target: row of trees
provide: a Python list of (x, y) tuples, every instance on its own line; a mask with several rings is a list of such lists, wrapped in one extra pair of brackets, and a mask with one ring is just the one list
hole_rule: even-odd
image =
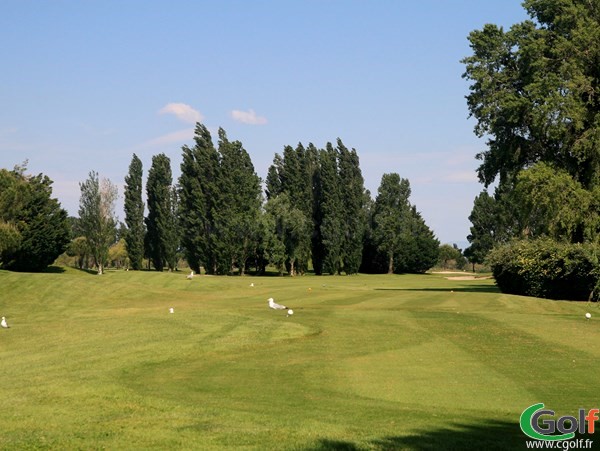
[(307, 271), (311, 265), (316, 274), (353, 274), (360, 270), (372, 272), (421, 272), (436, 264), (439, 243), (409, 200), (410, 183), (396, 174), (385, 174), (375, 202), (365, 188), (356, 151), (350, 150), (338, 139), (336, 148), (329, 142), (323, 150), (311, 145), (286, 146), (282, 155), (276, 154), (266, 179), (265, 200), (262, 194), (261, 181), (255, 171), (249, 155), (239, 141), (229, 141), (224, 130), (220, 128), (218, 144), (214, 146), (210, 133), (204, 125), (197, 123), (193, 147), (182, 146), (181, 175), (177, 184), (173, 183), (169, 158), (162, 154), (153, 157), (146, 185), (148, 214), (145, 218), (142, 191), (143, 170), (141, 160), (134, 154), (126, 178), (125, 197), (126, 247), (132, 269), (141, 269), (144, 256), (150, 258), (155, 269), (176, 268), (178, 250), (193, 270), (199, 272), (202, 266), (208, 274), (245, 273), (249, 265), (261, 273), (270, 264), (293, 275)]
[[(276, 154), (265, 183), (266, 199), (249, 155), (239, 141), (229, 141), (224, 130), (220, 128), (218, 143), (214, 146), (211, 135), (204, 125), (197, 123), (193, 147), (182, 146), (181, 174), (177, 184), (173, 183), (169, 157), (163, 154), (153, 156), (146, 183), (147, 216), (144, 216), (142, 161), (134, 154), (125, 181), (125, 229), (122, 233), (131, 268), (140, 270), (146, 257), (156, 270), (175, 269), (180, 255), (198, 273), (202, 266), (208, 274), (245, 273), (249, 266), (262, 273), (269, 264), (292, 275), (306, 272), (311, 265), (316, 274), (351, 274), (359, 272), (423, 272), (436, 263), (439, 243), (409, 200), (410, 183), (396, 174), (384, 174), (375, 202), (365, 188), (356, 151), (345, 147), (339, 138), (335, 147), (329, 142), (323, 150), (311, 145), (286, 146), (282, 155)], [(80, 217), (77, 230), (84, 236), (99, 272), (108, 257), (109, 246), (115, 241), (114, 186), (107, 180), (100, 181), (93, 171), (88, 180), (81, 185)]]
[(125, 224), (119, 223), (115, 213), (117, 186), (94, 171), (80, 185), (81, 194), (78, 218), (69, 218), (56, 199), (51, 198), (51, 180), (43, 175), (27, 176), (25, 164), (12, 170), (0, 169), (0, 267), (18, 270), (39, 271), (51, 264), (64, 252), (82, 268), (96, 267), (100, 275), (108, 262), (141, 270), (145, 260), (157, 270), (174, 269), (182, 257), (198, 273), (202, 266), (208, 274), (245, 273), (249, 266), (262, 273), (269, 264), (292, 275), (305, 272), (312, 267), (317, 274), (352, 274), (358, 272), (423, 272), (436, 263), (439, 243), (409, 200), (411, 185), (397, 174), (384, 174), (375, 201), (365, 189), (356, 151), (345, 147), (341, 140), (320, 150), (311, 144), (285, 147), (282, 155), (276, 154), (265, 183), (266, 198), (249, 156), (239, 141), (230, 142), (221, 128), (216, 148), (206, 127), (197, 123), (194, 147), (182, 147), (181, 175), (177, 183), (173, 183), (170, 158), (163, 154), (153, 156), (146, 182), (146, 205), (143, 199), (143, 169), (141, 160), (134, 154), (125, 181)]

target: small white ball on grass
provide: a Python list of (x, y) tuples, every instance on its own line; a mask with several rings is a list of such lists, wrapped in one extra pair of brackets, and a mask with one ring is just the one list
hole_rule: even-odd
[(169, 308), (169, 313), (174, 313), (174, 308)]
[(289, 316), (294, 314), (294, 313), (292, 309), (290, 309), (287, 311), (288, 315)]
[(589, 320), (591, 318), (591, 314), (589, 312), (585, 314), (585, 317)]

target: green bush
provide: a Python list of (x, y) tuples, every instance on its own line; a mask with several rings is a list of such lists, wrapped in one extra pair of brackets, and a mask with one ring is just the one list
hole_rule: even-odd
[(598, 261), (599, 246), (591, 244), (575, 244), (561, 243), (545, 239), (533, 240), (518, 241), (493, 249), (489, 256), (489, 263), (499, 289), (504, 293), (533, 296), (554, 299), (587, 300), (596, 286), (600, 273)]

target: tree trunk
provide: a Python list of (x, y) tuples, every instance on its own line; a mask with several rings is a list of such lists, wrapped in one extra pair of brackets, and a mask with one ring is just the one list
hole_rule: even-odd
[(388, 274), (393, 274), (393, 253), (390, 253), (389, 258), (388, 270)]

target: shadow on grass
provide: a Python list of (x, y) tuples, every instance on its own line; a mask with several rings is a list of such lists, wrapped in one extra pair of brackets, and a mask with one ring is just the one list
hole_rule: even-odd
[(61, 274), (66, 272), (65, 268), (58, 266), (49, 266), (43, 270), (42, 273), (55, 274)]
[(495, 285), (473, 284), (473, 285), (453, 287), (433, 288), (375, 288), (375, 290), (403, 291), (420, 292), (448, 292), (452, 291), (457, 292), (468, 292), (491, 293), (500, 293), (500, 291)]
[(85, 273), (92, 275), (97, 275), (99, 271), (91, 269), (77, 268), (73, 268), (80, 272)]
[(384, 437), (367, 441), (359, 444), (341, 440), (321, 439), (315, 444), (304, 449), (306, 451), (324, 451), (328, 450), (341, 451), (386, 450), (412, 450), (416, 451), (451, 450), (492, 450), (525, 449), (526, 436), (522, 433), (517, 423), (490, 421), (479, 424), (471, 425), (460, 424), (450, 428), (440, 428), (424, 431), (413, 435)]

